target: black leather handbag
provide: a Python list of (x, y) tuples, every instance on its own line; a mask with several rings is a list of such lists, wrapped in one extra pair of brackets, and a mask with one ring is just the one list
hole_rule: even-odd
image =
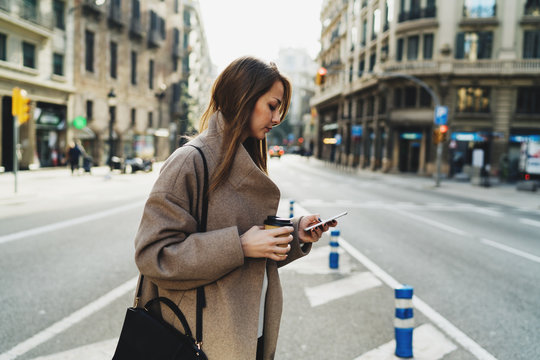
[[(170, 299), (163, 297), (154, 298), (147, 302), (143, 308), (136, 307), (141, 294), (144, 277), (141, 274), (137, 290), (135, 305), (127, 309), (123, 325), (113, 360), (208, 360), (202, 349), (202, 310), (206, 305), (204, 291), (204, 287), (197, 287), (196, 340), (193, 336), (187, 320), (179, 308)], [(202, 216), (198, 226), (200, 232), (206, 232), (208, 205), (208, 170), (205, 156), (198, 147), (193, 146), (198, 150), (202, 157), (204, 166), (204, 179)], [(161, 317), (151, 312), (151, 307), (156, 304), (164, 305), (172, 310), (181, 323), (184, 329), (184, 334), (165, 321)]]

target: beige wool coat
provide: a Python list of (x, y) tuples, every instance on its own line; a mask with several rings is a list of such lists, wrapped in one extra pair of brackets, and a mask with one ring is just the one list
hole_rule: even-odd
[[(264, 323), (264, 359), (274, 359), (282, 310), (282, 292), (277, 268), (308, 254), (312, 244), (300, 244), (298, 237), (298, 219), (292, 219), (295, 229), (290, 251), (286, 260), (279, 262), (264, 258), (245, 258), (241, 245), (240, 236), (254, 225), (262, 225), (267, 215), (276, 215), (280, 197), (279, 190), (266, 174), (257, 168), (245, 148), (240, 146), (233, 164), (230, 176), (225, 184), (210, 194), (208, 215), (207, 232), (197, 234), (197, 223), (201, 210), (204, 169), (202, 159), (198, 151), (192, 147), (185, 145), (174, 152), (166, 161), (146, 203), (135, 243), (136, 251), (135, 260), (140, 271), (144, 276), (142, 296), (139, 307), (155, 296), (166, 296), (177, 304), (186, 317), (195, 336), (196, 288), (204, 284), (207, 305), (203, 312), (203, 349), (210, 360), (254, 360), (256, 355), (258, 321), (262, 286), (265, 268), (268, 276)], [(209, 128), (191, 142), (202, 150), (207, 160), (210, 177), (220, 160), (223, 123), (222, 115), (216, 112), (209, 122)], [(168, 308), (163, 307), (161, 311), (165, 320), (181, 330), (179, 322)]]

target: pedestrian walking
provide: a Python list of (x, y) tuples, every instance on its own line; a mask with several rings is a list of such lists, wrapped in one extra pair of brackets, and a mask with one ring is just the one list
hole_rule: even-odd
[(67, 153), (68, 161), (70, 165), (72, 175), (74, 175), (75, 170), (77, 170), (77, 174), (78, 174), (80, 157), (83, 153), (83, 152), (80, 146), (76, 143), (72, 141), (69, 144), (68, 152)]
[[(196, 316), (197, 288), (204, 286), (206, 306), (203, 311), (202, 349), (210, 360), (233, 360), (274, 359), (282, 311), (282, 296), (278, 268), (308, 254), (312, 245), (329, 229), (328, 225), (306, 232), (302, 229), (317, 222), (318, 215), (311, 215), (292, 219), (292, 225), (265, 230), (263, 224), (268, 215), (276, 215), (281, 192), (268, 176), (266, 134), (283, 121), (289, 107), (292, 89), (289, 81), (281, 74), (276, 66), (251, 57), (243, 57), (232, 62), (219, 76), (214, 84), (210, 102), (202, 117), (199, 135), (177, 150), (166, 160), (146, 203), (135, 241), (135, 261), (144, 279), (140, 301), (142, 305), (156, 296), (165, 296), (177, 304), (191, 326), (195, 325)], [(197, 232), (198, 222), (201, 216), (204, 169), (202, 156), (194, 146), (201, 150), (207, 162), (210, 182), (207, 232)], [(162, 306), (161, 313), (165, 321), (182, 330), (172, 312)]]

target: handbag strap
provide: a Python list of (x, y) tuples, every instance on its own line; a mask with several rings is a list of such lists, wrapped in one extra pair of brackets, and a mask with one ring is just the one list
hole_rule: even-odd
[[(207, 227), (208, 199), (209, 178), (207, 162), (204, 154), (199, 147), (189, 144), (191, 146), (198, 150), (202, 158), (204, 167), (204, 176), (202, 210), (201, 218), (198, 225), (198, 232), (206, 232)], [(202, 346), (203, 318), (202, 315), (203, 309), (206, 305), (204, 286), (197, 287), (196, 329), (196, 344), (200, 350)], [(155, 302), (163, 302), (175, 313), (180, 320), (187, 334), (191, 337), (193, 337), (186, 319), (182, 313), (172, 301), (166, 298), (160, 297), (151, 300), (143, 307), (147, 308)], [(141, 273), (136, 294), (134, 307), (138, 307), (138, 302), (142, 293), (142, 283), (145, 276)]]
[[(202, 158), (204, 167), (203, 201), (202, 206), (202, 211), (201, 218), (198, 225), (199, 229), (199, 232), (206, 232), (207, 228), (208, 198), (209, 177), (208, 170), (207, 162), (204, 154), (200, 148), (196, 146), (190, 144), (189, 146), (191, 146), (198, 150)], [(202, 285), (201, 287), (197, 288), (197, 301), (196, 324), (196, 343), (200, 350), (202, 344), (203, 321), (202, 312), (204, 307), (206, 307), (206, 302), (204, 288)]]

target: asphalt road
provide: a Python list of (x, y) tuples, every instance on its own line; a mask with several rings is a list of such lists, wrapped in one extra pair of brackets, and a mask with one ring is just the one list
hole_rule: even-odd
[[(415, 294), (497, 359), (534, 359), (540, 354), (540, 310), (537, 300), (540, 296), (540, 263), (539, 212), (509, 205), (487, 198), (480, 200), (470, 195), (476, 188), (468, 186), (462, 194), (447, 194), (420, 183), (397, 177), (360, 176), (296, 156), (270, 160), (270, 174), (281, 189), (283, 198), (295, 200), (302, 208), (325, 217), (347, 210), (349, 214), (340, 221), (339, 228), (343, 238), (398, 281), (414, 286)], [(25, 351), (16, 359), (29, 359), (115, 338), (119, 334), (125, 310), (132, 300), (131, 282), (137, 273), (133, 260), (133, 239), (140, 219), (144, 201), (158, 173), (128, 175), (97, 173), (91, 176), (70, 176), (67, 171), (52, 171), (21, 177), (18, 196), (6, 196), (6, 174), (0, 177), (0, 264), (0, 357), (15, 346)], [(361, 297), (346, 297), (336, 304), (316, 307), (304, 314), (305, 294), (298, 285), (299, 281), (310, 286), (338, 275), (327, 274), (316, 277), (284, 271), (283, 278), (286, 303), (277, 359), (326, 359), (313, 355), (341, 351), (341, 358), (352, 358), (392, 338), (392, 299), (390, 289), (371, 290)], [(99, 312), (86, 316), (79, 311), (97, 300), (107, 300), (107, 305)], [(54, 324), (65, 325), (45, 340), (32, 338)], [(459, 360), (476, 358), (461, 348), (443, 359)], [(418, 325), (430, 322), (419, 312), (416, 316)], [(364, 271), (361, 265), (353, 265), (353, 274)], [(332, 328), (319, 340), (316, 333)], [(120, 288), (125, 290), (111, 294), (111, 290)]]
[(285, 197), (293, 199), (311, 212), (320, 213), (323, 218), (346, 210), (350, 213), (339, 222), (342, 235), (355, 247), (400, 282), (413, 285), (415, 294), (498, 359), (531, 359), (540, 357), (540, 308), (537, 303), (540, 296), (540, 259), (539, 212), (499, 204), (489, 199), (482, 201), (471, 199), (468, 193), (476, 190), (472, 186), (459, 195), (449, 195), (438, 192), (432, 186), (415, 184), (392, 177), (363, 177), (328, 167), (315, 166), (306, 159), (287, 157), (271, 162), (271, 172)]

